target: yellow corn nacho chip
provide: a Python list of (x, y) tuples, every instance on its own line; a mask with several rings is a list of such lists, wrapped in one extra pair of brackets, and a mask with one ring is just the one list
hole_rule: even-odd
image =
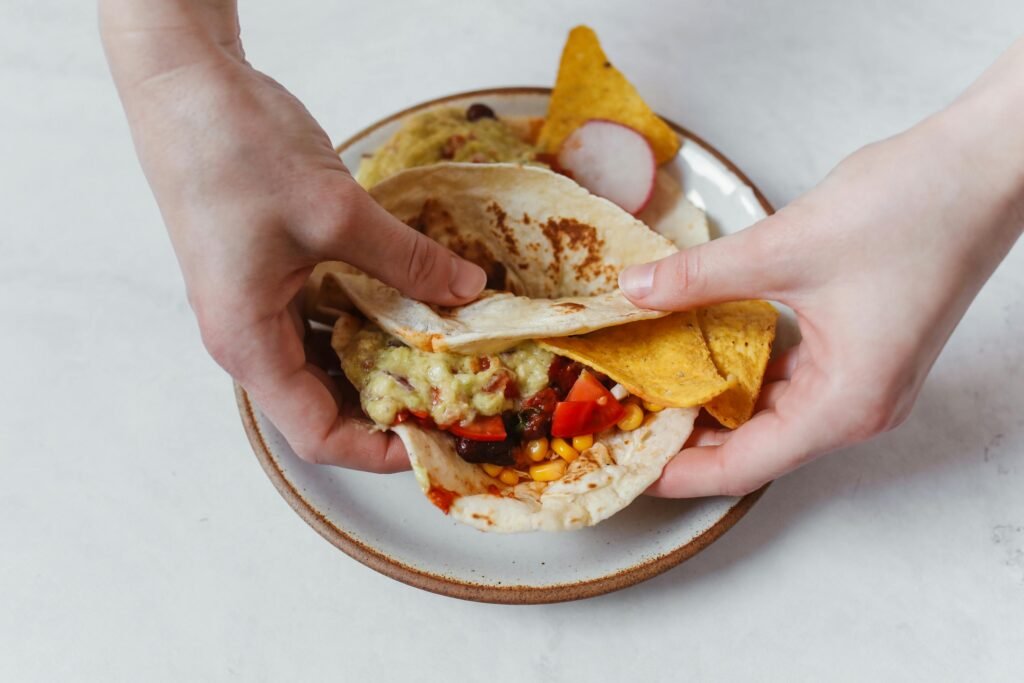
[(721, 375), (735, 381), (728, 390), (708, 402), (704, 408), (725, 427), (734, 429), (750, 419), (759, 394), (776, 329), (778, 311), (766, 301), (753, 300), (727, 303), (697, 310), (699, 324), (714, 364)]
[(674, 131), (649, 108), (635, 88), (608, 60), (593, 30), (585, 26), (577, 26), (571, 30), (562, 53), (558, 75), (551, 97), (546, 119), (539, 135), (538, 144), (545, 152), (556, 154), (567, 136), (588, 119), (605, 119), (626, 125), (641, 133), (651, 145), (658, 163), (662, 163), (676, 156), (681, 143)]
[(543, 339), (538, 341), (543, 348), (578, 361), (603, 373), (622, 385), (631, 393), (647, 401), (669, 407), (689, 407), (701, 405), (730, 389), (736, 380), (725, 380), (717, 371), (701, 333), (695, 312), (682, 312), (659, 318), (606, 328), (580, 336)]

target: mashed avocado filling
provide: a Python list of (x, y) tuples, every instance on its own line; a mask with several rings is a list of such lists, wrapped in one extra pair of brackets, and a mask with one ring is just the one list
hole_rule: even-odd
[(346, 375), (359, 392), (363, 411), (377, 424), (384, 427), (393, 425), (402, 411), (429, 416), (439, 425), (467, 423), (476, 417), (497, 415), (514, 407), (514, 399), (529, 397), (548, 386), (548, 374), (554, 355), (532, 342), (526, 342), (494, 355), (469, 356), (460, 354), (424, 352), (407, 346), (396, 338), (369, 324), (358, 332), (344, 349), (342, 367)]
[(507, 162), (532, 162), (536, 150), (524, 141), (506, 124), (492, 115), (470, 119), (465, 110), (452, 107), (446, 107), (427, 111), (410, 117), (394, 135), (370, 156), (363, 159), (355, 176), (359, 183), (368, 188), (404, 169), (445, 161), (484, 163)]

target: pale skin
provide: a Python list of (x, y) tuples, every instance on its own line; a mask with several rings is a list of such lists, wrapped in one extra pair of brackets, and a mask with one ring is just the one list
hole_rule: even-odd
[[(1024, 131), (1015, 119), (1024, 108), (1024, 43), (1021, 39), (956, 103), (899, 136), (865, 147), (842, 162), (821, 184), (767, 219), (742, 232), (623, 273), (619, 284), (636, 304), (670, 311), (734, 299), (763, 298), (785, 303), (797, 312), (803, 340), (771, 365), (756, 417), (735, 431), (699, 430), (648, 493), (673, 497), (745, 493), (825, 453), (890, 430), (906, 418), (932, 364), (975, 295), (1018, 238), (1024, 225)], [(104, 45), (142, 165), (164, 216), (206, 348), (247, 390), (305, 460), (388, 473), (409, 467), (399, 439), (370, 428), (355, 406), (344, 403), (322, 370), (307, 362), (295, 299), (314, 264), (324, 260), (345, 260), (420, 300), (446, 305), (470, 302), (484, 287), (485, 273), (388, 216), (360, 189), (333, 150), (329, 138), (296, 98), (245, 62), (234, 2), (221, 0), (99, 0), (100, 22)]]

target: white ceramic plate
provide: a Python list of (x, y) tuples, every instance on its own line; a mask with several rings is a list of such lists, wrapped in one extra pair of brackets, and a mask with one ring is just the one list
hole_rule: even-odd
[[(235, 388), (245, 428), (262, 467), (291, 506), (329, 541), (360, 562), (395, 579), (431, 591), (464, 599), (509, 603), (555, 602), (589, 597), (635, 584), (665, 571), (705, 548), (743, 516), (765, 489), (741, 498), (722, 497), (680, 501), (642, 498), (598, 526), (572, 532), (508, 535), (483, 533), (447, 518), (423, 496), (411, 473), (384, 476), (308, 464), (298, 458), (279, 433), (239, 387)], [(677, 158), (667, 168), (682, 184), (688, 198), (708, 213), (713, 235), (733, 233), (766, 216), (772, 209), (762, 195), (738, 169), (713, 148), (673, 123), (684, 141)], [(395, 132), (402, 118), (410, 113), (441, 104), (463, 107), (483, 101), (500, 116), (541, 116), (547, 111), (548, 88), (502, 88), (451, 96), (412, 107), (359, 132), (338, 147), (344, 161), (354, 171), (362, 155), (371, 152)]]

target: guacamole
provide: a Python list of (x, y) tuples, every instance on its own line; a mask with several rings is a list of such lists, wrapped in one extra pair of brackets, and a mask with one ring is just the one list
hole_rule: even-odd
[(371, 155), (363, 159), (355, 176), (359, 183), (367, 188), (404, 169), (445, 161), (484, 163), (505, 162), (529, 162), (534, 159), (535, 149), (524, 141), (507, 125), (495, 117), (493, 111), (481, 104), (474, 104), (466, 110), (450, 107), (428, 110), (408, 118), (394, 135)]
[(525, 342), (499, 354), (475, 356), (448, 353), (432, 353), (410, 348), (394, 337), (373, 326), (367, 326), (356, 334), (343, 351), (343, 371), (359, 392), (363, 411), (377, 424), (385, 427), (393, 425), (403, 411), (432, 418), (435, 423), (442, 426), (472, 421), (476, 417), (497, 415), (514, 407), (515, 399), (530, 397), (548, 386), (549, 371), (554, 355), (532, 342)]

